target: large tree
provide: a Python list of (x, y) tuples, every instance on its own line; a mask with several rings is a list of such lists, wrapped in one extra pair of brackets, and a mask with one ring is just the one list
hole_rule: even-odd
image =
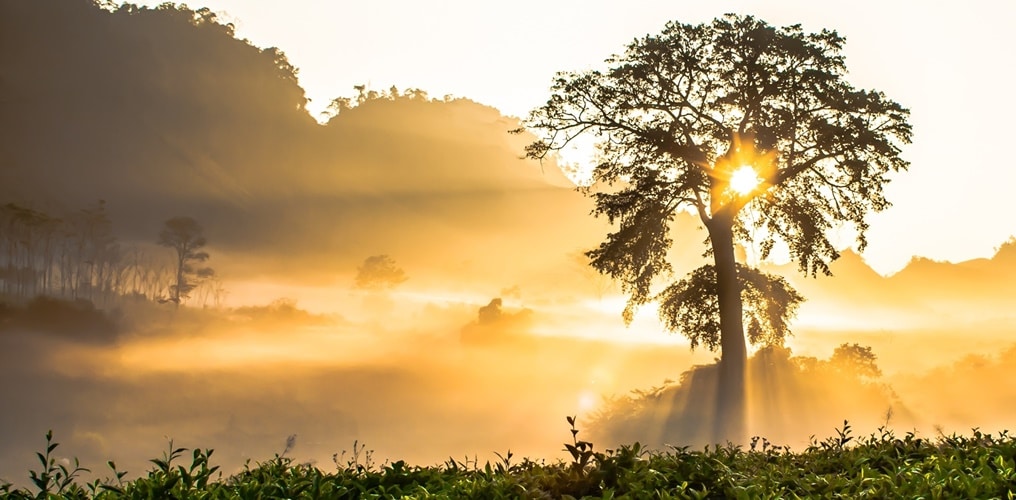
[(166, 220), (163, 228), (159, 234), (158, 244), (173, 249), (175, 253), (175, 277), (174, 282), (170, 287), (170, 296), (166, 300), (171, 301), (179, 305), (201, 281), (214, 275), (214, 271), (207, 267), (198, 267), (198, 263), (203, 263), (209, 259), (209, 254), (203, 250), (207, 243), (202, 226), (192, 217), (178, 216)]
[[(608, 69), (556, 74), (548, 103), (532, 111), (525, 124), (542, 138), (527, 148), (528, 157), (541, 159), (568, 146), (579, 136), (593, 136), (598, 147), (591, 171), (593, 183), (584, 189), (595, 201), (594, 215), (606, 217), (616, 227), (599, 247), (587, 253), (594, 268), (620, 281), (629, 297), (624, 315), (627, 321), (638, 306), (657, 299), (667, 327), (721, 352), (715, 439), (739, 441), (745, 438), (746, 319), (750, 342), (777, 345), (787, 333), (786, 323), (802, 298), (780, 278), (756, 271), (736, 261), (735, 244), (757, 239), (763, 260), (781, 242), (805, 274), (829, 273), (829, 263), (838, 257), (829, 230), (843, 226), (855, 228), (859, 251), (865, 247), (866, 214), (890, 206), (882, 191), (890, 173), (908, 168), (899, 148), (911, 139), (908, 110), (878, 91), (857, 89), (845, 80), (844, 39), (832, 30), (806, 34), (799, 25), (774, 27), (754, 17), (731, 14), (702, 25), (669, 22), (660, 34), (634, 40), (623, 54), (607, 58)], [(673, 242), (668, 228), (677, 213), (686, 210), (698, 215), (707, 232), (712, 263), (656, 294), (652, 287), (673, 272), (666, 255)]]

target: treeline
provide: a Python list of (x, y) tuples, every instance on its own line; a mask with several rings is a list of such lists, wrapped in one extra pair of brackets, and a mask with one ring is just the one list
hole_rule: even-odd
[[(13, 202), (0, 206), (0, 291), (4, 299), (25, 300), (40, 296), (89, 301), (100, 306), (109, 305), (124, 297), (164, 301), (170, 296), (177, 279), (172, 253), (147, 243), (122, 244), (115, 236), (105, 201), (100, 200), (85, 208), (64, 213), (51, 213)], [(217, 305), (224, 295), (220, 282), (215, 278), (202, 282), (191, 295), (192, 301), (200, 305)]]

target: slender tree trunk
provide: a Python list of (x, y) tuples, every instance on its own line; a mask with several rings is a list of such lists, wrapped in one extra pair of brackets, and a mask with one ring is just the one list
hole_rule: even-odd
[(176, 272), (176, 284), (174, 294), (174, 300), (176, 308), (179, 308), (181, 304), (181, 297), (185, 284), (184, 267), (186, 262), (185, 258), (185, 254), (183, 250), (177, 248), (178, 258)]
[(745, 377), (747, 358), (742, 316), (741, 288), (737, 275), (732, 229), (732, 221), (720, 216), (714, 219), (707, 225), (713, 250), (717, 282), (718, 303), (720, 316), (720, 342), (721, 356), (719, 365), (716, 416), (713, 438), (713, 443), (724, 444), (728, 441), (738, 444), (744, 444), (746, 440), (746, 382)]

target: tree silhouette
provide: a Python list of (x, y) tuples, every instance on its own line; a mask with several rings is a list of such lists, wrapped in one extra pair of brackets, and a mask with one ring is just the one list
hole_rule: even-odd
[(103, 199), (86, 208), (57, 216), (36, 209), (11, 202), (0, 206), (0, 292), (24, 298), (46, 295), (108, 303), (123, 291), (125, 268), (121, 247), (113, 233), (112, 224)]
[(172, 301), (178, 305), (189, 296), (189, 292), (193, 290), (201, 280), (213, 276), (214, 272), (211, 268), (203, 267), (195, 267), (196, 264), (204, 262), (209, 259), (209, 254), (201, 250), (208, 243), (203, 234), (203, 228), (191, 217), (178, 216), (165, 221), (164, 226), (159, 235), (158, 244), (172, 249), (176, 252), (175, 273), (175, 283), (170, 286), (170, 297), (165, 301)]
[(394, 259), (385, 254), (369, 256), (358, 268), (354, 281), (355, 288), (377, 291), (391, 289), (407, 280), (404, 270), (398, 266)]
[(845, 343), (837, 347), (834, 351), (829, 361), (834, 367), (842, 373), (847, 376), (858, 378), (865, 377), (871, 379), (880, 377), (883, 374), (877, 365), (877, 357), (869, 346), (862, 346), (856, 343), (850, 344)]
[[(910, 165), (899, 156), (901, 144), (910, 143), (909, 111), (877, 91), (856, 89), (844, 80), (843, 38), (831, 30), (805, 34), (799, 25), (776, 28), (754, 17), (730, 14), (706, 24), (692, 25), (669, 22), (660, 34), (634, 40), (623, 54), (608, 58), (608, 70), (557, 73), (547, 103), (532, 111), (525, 124), (543, 137), (526, 148), (527, 157), (540, 159), (567, 146), (579, 136), (592, 136), (598, 145), (592, 185), (582, 189), (595, 200), (594, 213), (619, 226), (589, 255), (594, 268), (620, 281), (629, 300), (623, 316), (629, 322), (638, 306), (657, 299), (663, 303), (660, 312), (669, 328), (721, 352), (714, 439), (742, 441), (745, 436), (745, 380), (746, 348), (744, 312), (748, 311), (749, 341), (762, 344), (780, 343), (787, 333), (786, 324), (801, 298), (782, 280), (737, 263), (735, 242), (757, 241), (764, 260), (778, 242), (784, 244), (805, 274), (829, 273), (828, 264), (839, 256), (827, 233), (841, 224), (854, 226), (859, 250), (865, 247), (866, 214), (890, 206), (882, 191), (890, 172), (904, 170)], [(651, 292), (653, 284), (673, 271), (665, 255), (673, 243), (668, 226), (682, 209), (697, 214), (708, 233), (712, 262), (658, 295)], [(748, 171), (749, 183), (731, 182), (742, 177)]]

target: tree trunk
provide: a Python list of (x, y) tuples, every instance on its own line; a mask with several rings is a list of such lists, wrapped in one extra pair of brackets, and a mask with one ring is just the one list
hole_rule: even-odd
[(746, 386), (745, 375), (747, 358), (742, 316), (741, 288), (737, 275), (732, 229), (732, 221), (722, 217), (715, 218), (707, 225), (713, 250), (717, 284), (718, 303), (720, 316), (720, 346), (721, 354), (718, 375), (718, 388), (716, 414), (713, 432), (713, 443), (724, 444), (729, 441), (735, 444), (744, 444), (746, 440)]
[(177, 248), (178, 256), (176, 279), (176, 285), (174, 291), (173, 298), (177, 308), (180, 306), (182, 292), (184, 285), (184, 267), (185, 263), (183, 251)]

